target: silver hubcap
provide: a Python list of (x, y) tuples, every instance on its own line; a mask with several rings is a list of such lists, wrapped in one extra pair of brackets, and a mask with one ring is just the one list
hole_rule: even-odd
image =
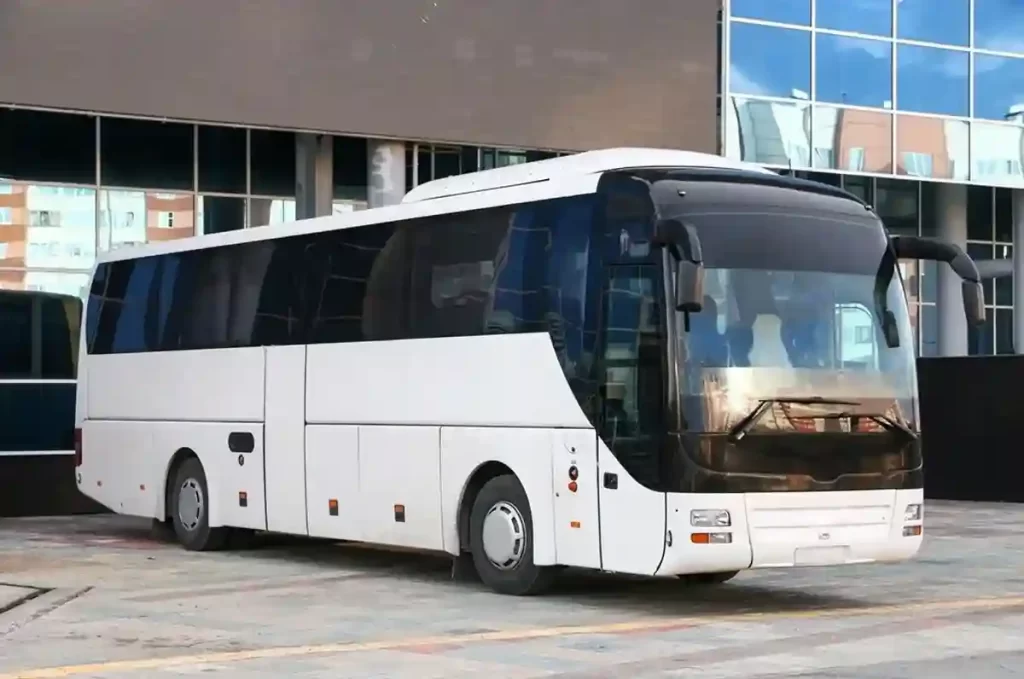
[(526, 532), (524, 519), (518, 509), (510, 503), (501, 501), (493, 505), (484, 518), (482, 533), (482, 545), (484, 553), (494, 566), (502, 570), (511, 570), (518, 566), (522, 560), (526, 549)]
[(199, 525), (203, 516), (204, 506), (204, 495), (201, 487), (195, 479), (189, 478), (182, 483), (178, 496), (178, 516), (181, 524), (187, 531), (194, 531)]

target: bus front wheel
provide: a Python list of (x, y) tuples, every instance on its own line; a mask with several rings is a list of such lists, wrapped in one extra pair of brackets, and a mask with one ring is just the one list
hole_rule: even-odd
[(475, 568), (484, 584), (500, 593), (520, 596), (540, 593), (549, 587), (554, 577), (554, 568), (537, 566), (533, 560), (533, 534), (532, 517), (527, 495), (515, 475), (502, 475), (492, 479), (483, 486), (474, 500), (470, 517), (470, 547)]
[(224, 546), (228, 535), (228, 529), (223, 527), (213, 528), (209, 527), (209, 492), (204, 469), (200, 461), (193, 456), (183, 461), (176, 470), (168, 509), (178, 541), (189, 551), (212, 551), (220, 549)]

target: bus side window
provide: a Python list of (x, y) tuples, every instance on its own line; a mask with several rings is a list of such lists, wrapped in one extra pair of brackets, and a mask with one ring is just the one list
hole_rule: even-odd
[(26, 378), (31, 376), (32, 368), (32, 297), (27, 295), (8, 294), (0, 292), (0, 326), (4, 329), (0, 336), (0, 378)]

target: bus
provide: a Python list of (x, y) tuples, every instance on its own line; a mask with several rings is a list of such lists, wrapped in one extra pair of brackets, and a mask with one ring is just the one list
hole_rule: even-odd
[(973, 324), (985, 319), (977, 268), (956, 244), (888, 234), (875, 211), (848, 192), (716, 156), (662, 149), (607, 149), (442, 179), (413, 188), (400, 205), (103, 253), (95, 266), (84, 321), (78, 386), (76, 482), (84, 493), (118, 513), (166, 521), (187, 550), (221, 549), (234, 531), (267, 531), (446, 553), (496, 591), (517, 596), (542, 592), (565, 566), (717, 584), (745, 569), (899, 561), (913, 557), (922, 543), (923, 485), (914, 342), (898, 259), (930, 259), (948, 263), (963, 281), (964, 311)]

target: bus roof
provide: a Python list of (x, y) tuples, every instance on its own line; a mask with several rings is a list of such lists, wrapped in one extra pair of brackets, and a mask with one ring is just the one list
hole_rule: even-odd
[(401, 203), (390, 206), (253, 228), (126, 247), (100, 253), (96, 263), (122, 260), (321, 232), (434, 215), (595, 192), (601, 172), (644, 168), (715, 169), (763, 175), (775, 173), (756, 165), (709, 154), (665, 149), (615, 148), (586, 152), (552, 159), (488, 170), (427, 182), (409, 192)]
[(596, 174), (608, 171), (641, 168), (697, 168), (747, 171), (762, 174), (771, 172), (760, 166), (715, 155), (679, 150), (639, 148), (614, 148), (587, 152), (449, 177), (424, 183), (408, 192), (402, 202), (412, 203), (465, 194), (549, 181), (574, 175)]

